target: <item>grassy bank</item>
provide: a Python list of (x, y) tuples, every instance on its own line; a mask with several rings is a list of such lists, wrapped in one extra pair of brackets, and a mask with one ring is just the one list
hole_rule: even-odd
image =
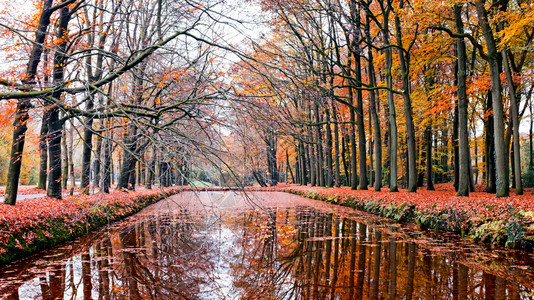
[(318, 200), (354, 208), (363, 211), (402, 222), (413, 222), (424, 228), (449, 231), (473, 238), (484, 243), (499, 244), (507, 247), (532, 251), (534, 244), (534, 212), (529, 206), (533, 205), (532, 196), (520, 196), (505, 198), (495, 198), (495, 196), (484, 193), (473, 193), (471, 197), (456, 197), (451, 193), (444, 191), (419, 191), (415, 193), (408, 193), (404, 191), (397, 193), (366, 191), (354, 191), (349, 188), (335, 188), (305, 187), (295, 186), (278, 187), (278, 190)]
[(114, 191), (108, 194), (100, 194), (68, 196), (61, 200), (45, 197), (20, 201), (15, 207), (0, 203), (0, 266), (11, 261), (25, 257), (63, 242), (85, 234), (92, 230), (115, 221), (122, 219), (139, 211), (143, 208), (173, 194), (180, 192), (181, 188), (173, 188), (143, 190), (130, 192)]

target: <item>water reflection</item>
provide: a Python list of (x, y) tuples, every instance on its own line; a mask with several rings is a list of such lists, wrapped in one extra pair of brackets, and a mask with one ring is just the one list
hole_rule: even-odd
[(518, 269), (510, 273), (502, 273), (503, 267), (489, 265), (479, 266), (474, 259), (465, 260), (465, 253), (439, 254), (426, 244), (397, 233), (387, 232), (381, 227), (335, 213), (316, 209), (310, 206), (298, 206), (260, 210), (222, 211), (204, 214), (184, 209), (139, 220), (123, 228), (99, 233), (84, 247), (73, 252), (73, 243), (49, 252), (42, 257), (1, 270), (0, 289), (7, 299), (265, 299), (532, 299), (532, 273)]

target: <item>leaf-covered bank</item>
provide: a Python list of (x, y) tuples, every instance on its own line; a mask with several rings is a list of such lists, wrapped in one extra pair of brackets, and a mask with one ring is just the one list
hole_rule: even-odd
[(48, 197), (29, 199), (20, 202), (15, 206), (0, 203), (0, 266), (11, 261), (25, 257), (63, 242), (85, 234), (92, 230), (115, 221), (122, 219), (139, 211), (145, 207), (169, 196), (180, 192), (183, 188), (174, 187), (161, 189), (141, 190), (132, 192), (116, 191), (106, 194), (102, 194), (67, 196), (63, 201)]
[[(447, 192), (425, 191), (419, 191), (415, 193), (408, 193), (404, 191), (397, 193), (366, 191), (356, 191), (349, 188), (328, 188), (296, 186), (278, 188), (282, 191), (303, 196), (309, 198), (350, 207), (401, 222), (413, 222), (424, 228), (449, 231), (473, 238), (484, 243), (500, 244), (510, 248), (522, 249), (532, 251), (534, 244), (534, 210), (528, 208), (534, 203), (527, 196), (503, 198), (496, 199), (494, 195), (479, 193), (473, 193), (471, 197), (456, 197)], [(475, 194), (483, 194), (484, 196), (478, 196)]]

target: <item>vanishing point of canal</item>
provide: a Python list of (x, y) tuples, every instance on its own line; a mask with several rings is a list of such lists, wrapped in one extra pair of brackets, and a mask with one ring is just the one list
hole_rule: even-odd
[(6, 299), (534, 299), (534, 260), (532, 254), (477, 245), (451, 234), (433, 231), (421, 231), (414, 225), (404, 225), (346, 208), (283, 193), (267, 192), (184, 192), (157, 203), (122, 221), (0, 269), (0, 294)]

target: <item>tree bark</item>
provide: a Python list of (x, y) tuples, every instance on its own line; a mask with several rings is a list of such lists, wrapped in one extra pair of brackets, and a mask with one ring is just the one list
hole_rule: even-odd
[[(358, 130), (359, 169), (359, 182), (357, 188), (359, 190), (368, 190), (367, 163), (367, 159), (366, 140), (364, 122), (363, 101), (363, 97), (361, 88), (362, 84), (361, 47), (361, 32), (360, 27), (361, 27), (359, 3), (350, 1), (351, 16), (354, 23), (352, 28), (354, 32), (354, 36), (351, 45), (352, 54), (354, 59), (354, 70), (355, 80), (353, 80), (353, 84), (356, 88), (356, 119)], [(356, 161), (353, 156), (353, 162), (355, 165)], [(354, 188), (355, 184), (353, 182), (352, 187)]]
[(69, 164), (69, 177), (71, 184), (72, 188), (76, 186), (75, 180), (74, 167), (74, 156), (73, 158), (74, 152), (74, 129), (73, 122), (70, 123), (69, 132), (68, 150)]
[(425, 131), (426, 151), (426, 172), (427, 190), (435, 190), (434, 185), (433, 187), (432, 170), (433, 163), (432, 146), (432, 141), (433, 143), (432, 134), (432, 124), (428, 125)]
[(495, 145), (496, 167), (496, 197), (507, 197), (509, 194), (509, 181), (507, 169), (507, 164), (508, 160), (505, 156), (504, 131), (504, 115), (501, 89), (499, 63), (499, 54), (497, 50), (497, 44), (490, 26), (488, 16), (484, 6), (483, 0), (475, 1), (479, 24), (483, 33), (487, 48), (487, 60), (489, 65), (491, 85), (491, 91), (493, 104), (494, 126), (494, 131), (493, 136)]
[(306, 157), (304, 144), (302, 140), (298, 140), (299, 154), (300, 177), (300, 184), (306, 186), (307, 184), (307, 178), (306, 161)]
[(392, 67), (392, 52), (389, 40), (389, 31), (388, 14), (384, 14), (383, 28), (382, 33), (384, 44), (387, 48), (385, 50), (385, 72), (387, 92), (387, 98), (389, 114), (389, 128), (388, 128), (390, 140), (389, 155), (390, 175), (389, 192), (398, 192), (397, 177), (397, 162), (398, 138), (396, 116), (393, 88)]
[(61, 185), (63, 189), (67, 189), (68, 184), (69, 168), (69, 155), (67, 143), (67, 134), (65, 130), (62, 130), (61, 136), (61, 146), (62, 162), (61, 160), (62, 166), (62, 174)]
[(529, 168), (530, 170), (534, 169), (534, 146), (533, 142), (534, 122), (534, 116), (532, 99), (529, 104), (530, 116), (529, 138)]
[[(51, 109), (49, 121), (49, 158), (50, 168), (47, 195), (52, 198), (61, 199), (62, 195), (61, 184), (61, 140), (63, 125), (59, 119), (59, 106), (54, 104)], [(66, 55), (65, 53), (68, 40), (68, 24), (71, 18), (71, 14), (68, 7), (63, 7), (60, 13), (58, 30), (56, 36), (60, 41), (56, 48), (54, 59), (53, 81), (56, 86), (63, 82), (64, 70)], [(61, 97), (61, 91), (55, 91), (51, 96), (58, 101)]]
[(46, 109), (43, 114), (41, 126), (39, 142), (40, 164), (39, 172), (38, 189), (46, 190), (46, 185), (48, 169), (48, 156), (47, 158), (48, 152), (47, 142), (48, 126), (48, 113)]
[(515, 175), (514, 177), (515, 181), (516, 195), (522, 195), (523, 193), (521, 175), (521, 163), (520, 152), (519, 121), (518, 102), (516, 96), (516, 89), (513, 80), (512, 74), (510, 69), (509, 60), (505, 51), (503, 49), (502, 54), (504, 64), (504, 68), (506, 75), (511, 103), (510, 103), (512, 114), (511, 116), (513, 125), (513, 167), (515, 171)]
[[(459, 179), (457, 196), (468, 196), (469, 194), (471, 165), (470, 164), (470, 155), (468, 135), (468, 105), (466, 81), (467, 63), (467, 59), (465, 43), (463, 37), (456, 39), (457, 57), (457, 86), (458, 108), (458, 124), (459, 146)], [(454, 15), (458, 34), (463, 34), (464, 28), (461, 13), (461, 6), (458, 4), (454, 6)]]
[(485, 149), (484, 147), (485, 155), (485, 164), (486, 186), (486, 192), (491, 193), (496, 193), (496, 181), (495, 158), (495, 140), (493, 139), (494, 123), (494, 119), (493, 114), (488, 113), (493, 110), (493, 105), (492, 96), (491, 92), (488, 93), (485, 110), (485, 114), (487, 115), (487, 120), (485, 120)]
[[(374, 141), (375, 163), (374, 187), (375, 191), (380, 191), (382, 186), (382, 140), (381, 135), (380, 120), (377, 111), (377, 104), (375, 91), (371, 90), (369, 93), (369, 102), (373, 127)], [(371, 87), (376, 86), (376, 80), (374, 66), (373, 53), (371, 49), (368, 53), (368, 71), (369, 83)], [(366, 38), (368, 43), (372, 42), (370, 31), (369, 19), (365, 28)]]
[[(400, 67), (401, 67), (402, 81), (402, 93), (404, 101), (404, 111), (406, 122), (407, 148), (408, 170), (408, 192), (416, 192), (417, 188), (417, 177), (416, 154), (415, 132), (412, 113), (412, 107), (410, 95), (409, 60), (410, 59), (409, 54), (404, 48), (402, 42), (402, 34), (400, 22), (400, 18), (396, 14), (395, 18), (397, 45), (399, 47), (398, 51)], [(400, 0), (399, 5), (400, 10), (404, 7), (404, 0)]]
[(326, 180), (325, 185), (328, 187), (332, 187), (333, 185), (334, 180), (333, 175), (333, 168), (332, 147), (333, 149), (332, 137), (330, 111), (328, 108), (325, 110), (326, 122), (326, 147), (325, 151), (326, 159), (326, 171), (327, 169)]
[(341, 185), (340, 175), (341, 171), (340, 170), (340, 166), (339, 139), (339, 129), (337, 112), (335, 104), (332, 104), (332, 112), (334, 123), (334, 162), (335, 172), (334, 179), (335, 177), (334, 183), (336, 187), (340, 187)]
[(315, 128), (317, 156), (316, 164), (317, 168), (318, 185), (324, 187), (325, 185), (324, 167), (323, 146), (323, 141), (321, 128), (320, 124), (321, 120), (319, 112), (319, 105), (316, 103), (314, 106), (314, 112), (316, 125)]
[[(93, 163), (94, 185), (95, 187), (99, 187), (101, 182), (101, 168), (102, 144), (102, 138), (100, 135), (96, 137), (96, 148)], [(101, 120), (97, 128), (101, 128), (101, 124), (105, 121)], [(99, 133), (102, 134), (102, 132)]]
[(349, 132), (350, 146), (351, 160), (350, 158), (351, 164), (351, 177), (350, 181), (351, 189), (356, 190), (358, 186), (357, 179), (357, 156), (356, 152), (357, 150), (355, 134), (356, 130), (355, 121), (356, 117), (355, 116), (355, 108), (353, 102), (353, 89), (349, 87), (349, 100), (350, 108), (349, 106), (350, 116), (350, 128)]
[(101, 181), (99, 184), (101, 192), (105, 193), (109, 193), (110, 188), (111, 184), (111, 180), (113, 176), (112, 159), (112, 145), (110, 128), (108, 125), (105, 129), (104, 138), (102, 145), (102, 172)]
[[(27, 130), (27, 122), (29, 118), (29, 111), (31, 104), (28, 99), (18, 99), (14, 123), (14, 127), (10, 160), (6, 185), (5, 203), (11, 205), (15, 205), (18, 189), (25, 139), (25, 135)], [(35, 35), (35, 39), (30, 56), (26, 73), (26, 77), (23, 83), (30, 85), (34, 84), (38, 66), (41, 60), (42, 53), (48, 27), (50, 23), (51, 9), (53, 2), (52, 0), (44, 0), (43, 6), (38, 25)]]

